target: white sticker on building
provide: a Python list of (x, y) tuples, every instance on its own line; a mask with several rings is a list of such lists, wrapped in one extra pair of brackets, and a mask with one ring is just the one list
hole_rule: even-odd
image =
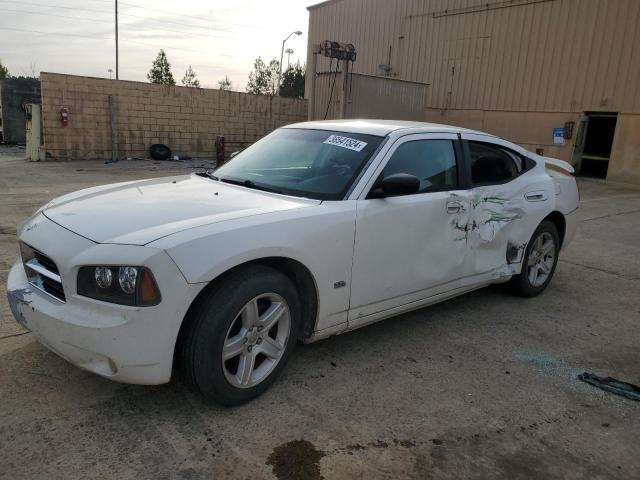
[(360, 151), (368, 144), (366, 143), (352, 138), (335, 135), (331, 135), (322, 143), (349, 149), (355, 151)]

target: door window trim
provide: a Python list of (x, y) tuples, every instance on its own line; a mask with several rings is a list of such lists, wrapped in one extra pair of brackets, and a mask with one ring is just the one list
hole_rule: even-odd
[(442, 140), (447, 140), (452, 142), (456, 164), (457, 172), (457, 185), (452, 188), (439, 188), (409, 195), (402, 195), (401, 197), (441, 192), (466, 190), (472, 188), (469, 179), (467, 160), (465, 156), (460, 133), (447, 132), (445, 133), (423, 132), (425, 133), (408, 133), (397, 138), (394, 142), (390, 144), (388, 150), (382, 154), (383, 158), (377, 166), (373, 167), (373, 171), (370, 178), (365, 184), (359, 196), (359, 199), (370, 199), (369, 195), (376, 185), (384, 169), (397, 149), (403, 144), (411, 141)]
[[(471, 188), (474, 188), (486, 186), (505, 185), (515, 180), (532, 169), (536, 162), (531, 163), (531, 159), (526, 155), (502, 144), (484, 140), (480, 140), (473, 138), (461, 138), (462, 146), (466, 160), (467, 165), (466, 165), (468, 181)], [(485, 144), (497, 149), (501, 149), (514, 154), (522, 158), (523, 163), (522, 167), (515, 176), (503, 181), (477, 183), (473, 183), (473, 180), (471, 164), (471, 157), (469, 143), (471, 142)]]

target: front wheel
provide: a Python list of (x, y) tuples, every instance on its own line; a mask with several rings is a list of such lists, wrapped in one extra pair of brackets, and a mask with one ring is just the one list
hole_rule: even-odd
[(534, 233), (526, 249), (521, 273), (513, 279), (513, 283), (517, 291), (522, 295), (528, 297), (538, 296), (546, 288), (554, 274), (558, 259), (559, 249), (560, 243), (557, 229), (552, 222), (545, 220), (538, 227)]
[(183, 375), (189, 387), (208, 399), (224, 405), (240, 405), (265, 391), (279, 375), (296, 343), (300, 314), (299, 302), (296, 289), (288, 278), (276, 270), (259, 265), (251, 265), (231, 273), (205, 291), (189, 313), (179, 350)]

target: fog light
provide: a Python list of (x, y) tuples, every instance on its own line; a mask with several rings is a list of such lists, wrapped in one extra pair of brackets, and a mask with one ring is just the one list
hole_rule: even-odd
[(96, 267), (94, 274), (95, 281), (98, 286), (103, 289), (109, 288), (112, 283), (112, 273), (110, 268), (106, 267)]
[(136, 290), (136, 284), (138, 273), (138, 268), (130, 266), (124, 266), (119, 268), (119, 283), (122, 291), (128, 294), (133, 294)]

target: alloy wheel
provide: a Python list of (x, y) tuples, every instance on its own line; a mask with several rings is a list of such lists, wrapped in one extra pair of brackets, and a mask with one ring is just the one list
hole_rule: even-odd
[(535, 239), (528, 258), (527, 273), (529, 283), (534, 287), (540, 287), (545, 283), (551, 274), (554, 265), (556, 253), (556, 246), (552, 235), (548, 232), (543, 232)]
[(228, 329), (222, 351), (222, 361), (225, 377), (230, 384), (238, 388), (247, 388), (255, 386), (267, 378), (279, 362), (283, 355), (288, 341), (291, 328), (291, 317), (289, 308), (286, 301), (280, 296), (274, 293), (265, 293), (254, 298), (244, 305)]

